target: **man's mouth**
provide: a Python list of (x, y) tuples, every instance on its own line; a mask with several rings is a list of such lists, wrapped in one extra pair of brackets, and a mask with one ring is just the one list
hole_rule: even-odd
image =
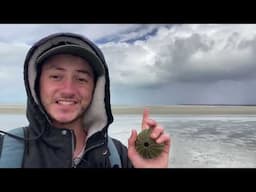
[(66, 106), (70, 105), (74, 105), (78, 103), (76, 100), (57, 100), (56, 103), (60, 105), (65, 105)]

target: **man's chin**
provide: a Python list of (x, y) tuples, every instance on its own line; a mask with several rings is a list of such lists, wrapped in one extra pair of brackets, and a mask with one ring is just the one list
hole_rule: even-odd
[(61, 125), (66, 125), (71, 124), (75, 122), (79, 119), (81, 118), (81, 113), (80, 115), (76, 115), (72, 117), (71, 115), (67, 116), (61, 116), (55, 117), (53, 118), (53, 122), (58, 124)]
[(75, 121), (75, 119), (66, 119), (64, 120), (60, 119), (62, 120), (56, 119), (58, 120), (55, 119), (56, 122), (60, 124), (69, 124)]
[(74, 121), (80, 117), (81, 116), (73, 116), (73, 118), (70, 114), (70, 116), (58, 117), (57, 117), (54, 119), (60, 123), (69, 123)]

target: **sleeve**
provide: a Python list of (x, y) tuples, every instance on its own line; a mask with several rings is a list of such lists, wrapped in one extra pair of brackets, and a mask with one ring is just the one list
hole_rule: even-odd
[(122, 168), (134, 168), (129, 158), (128, 157), (128, 150), (126, 146), (122, 144), (119, 140), (113, 138), (113, 141), (117, 149), (120, 156), (121, 161), (122, 165)]

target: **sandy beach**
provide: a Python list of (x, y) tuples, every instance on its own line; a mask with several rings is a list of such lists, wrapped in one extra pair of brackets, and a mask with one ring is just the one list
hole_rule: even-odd
[(0, 114), (24, 114), (26, 110), (26, 106), (24, 105), (0, 105)]
[[(112, 109), (113, 114), (140, 114), (142, 113), (144, 108), (148, 108), (149, 109), (151, 114), (177, 114), (181, 115), (183, 114), (194, 115), (198, 114), (203, 115), (223, 115), (227, 114), (240, 115), (240, 114), (245, 115), (256, 115), (256, 106), (218, 106), (196, 105), (180, 105), (158, 106), (114, 106), (113, 104)], [(24, 105), (0, 105), (0, 113), (9, 114), (15, 113), (18, 114), (24, 114), (25, 112), (26, 106)]]
[[(169, 106), (144, 106), (149, 109), (151, 114), (181, 114), (179, 115), (185, 114), (189, 114), (193, 115), (194, 114), (207, 115), (214, 114), (212, 115), (233, 114), (256, 115), (256, 106), (217, 106), (197, 105), (173, 105)], [(114, 115), (115, 113), (120, 114), (137, 114), (142, 113), (144, 107), (134, 107), (125, 106), (117, 107), (119, 106), (115, 106), (112, 108)]]

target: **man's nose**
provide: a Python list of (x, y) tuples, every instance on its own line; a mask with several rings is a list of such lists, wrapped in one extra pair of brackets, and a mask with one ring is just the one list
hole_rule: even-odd
[(64, 94), (67, 96), (73, 96), (75, 93), (75, 87), (74, 82), (70, 79), (68, 79), (64, 81), (63, 84), (61, 91), (63, 95)]

